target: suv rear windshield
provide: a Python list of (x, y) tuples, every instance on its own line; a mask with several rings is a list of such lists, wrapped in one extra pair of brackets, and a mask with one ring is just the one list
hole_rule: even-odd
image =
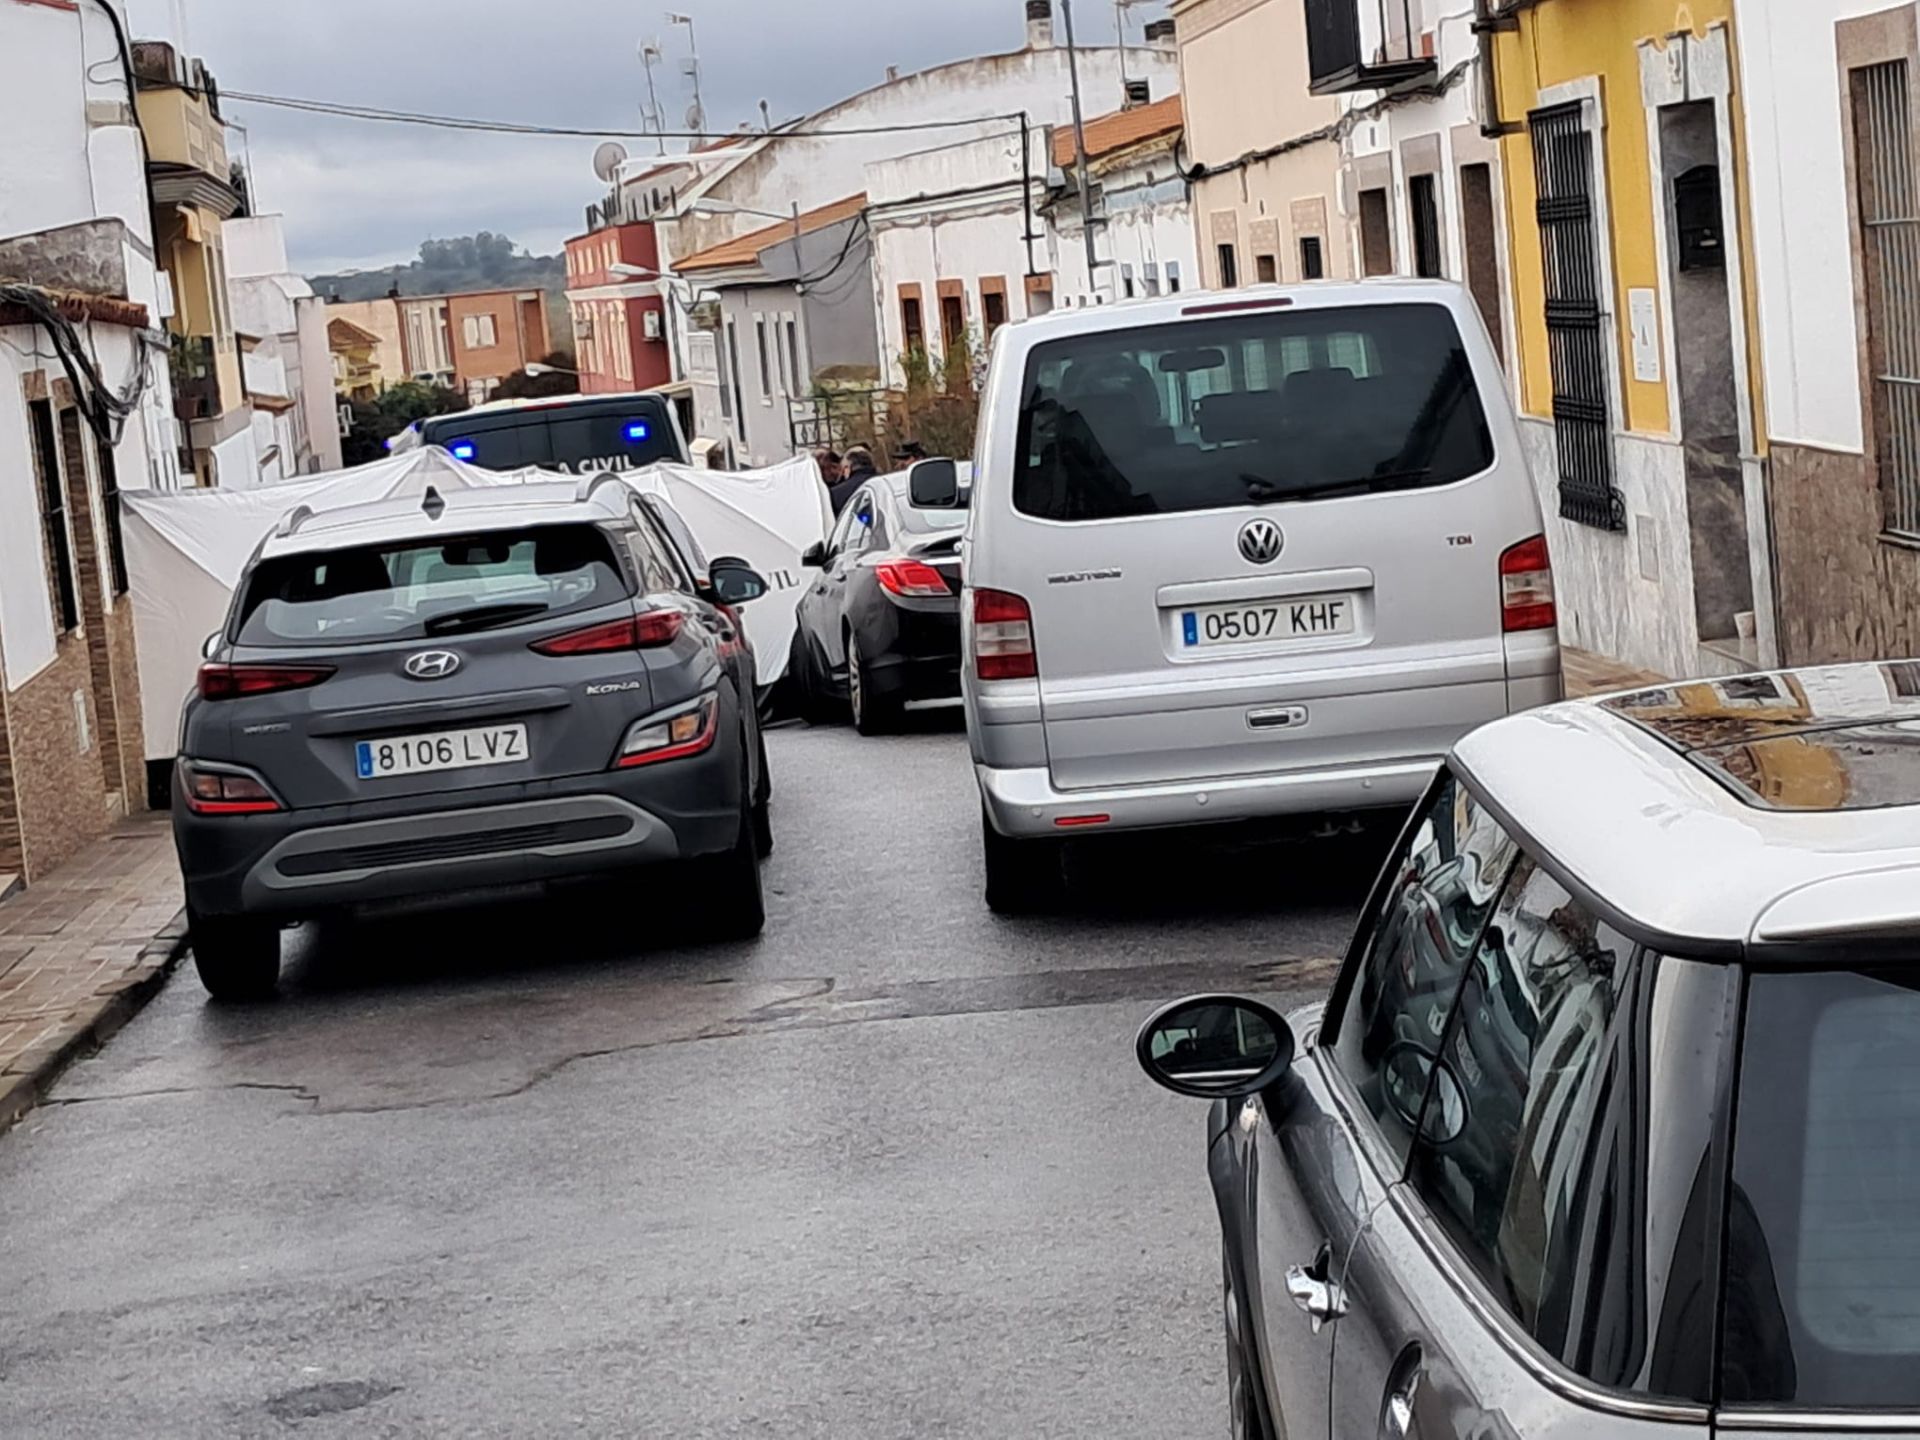
[(1727, 1244), (1723, 1394), (1727, 1401), (1827, 1408), (1920, 1408), (1920, 976), (1910, 969), (1755, 974), (1750, 985), (1742, 1058)]
[(422, 426), (424, 443), (442, 445), (458, 458), (487, 469), (508, 470), (531, 466), (580, 473), (637, 469), (657, 463), (685, 461), (664, 404), (651, 399), (608, 404), (603, 402), (438, 417)]
[(468, 633), (590, 609), (615, 602), (629, 594), (606, 536), (592, 525), (560, 525), (279, 556), (261, 562), (248, 581), (236, 639), (239, 643), (264, 646), (375, 643)]
[(1450, 484), (1482, 472), (1493, 464), (1493, 445), (1468, 358), (1449, 310), (1429, 303), (1277, 311), (1075, 336), (1035, 347), (1025, 379), (1013, 499), (1016, 510), (1048, 520), (1082, 521), (1307, 500)]

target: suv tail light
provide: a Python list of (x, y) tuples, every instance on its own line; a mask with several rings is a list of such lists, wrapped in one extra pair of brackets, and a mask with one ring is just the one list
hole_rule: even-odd
[(877, 579), (882, 588), (892, 595), (911, 598), (945, 597), (952, 593), (944, 576), (935, 568), (919, 560), (907, 559), (882, 562), (875, 567)]
[(179, 763), (182, 786), (188, 808), (195, 815), (242, 815), (278, 812), (283, 808), (262, 780), (237, 769), (213, 769), (182, 759)]
[(1037, 679), (1037, 657), (1034, 645), (1031, 611), (1028, 602), (1018, 595), (990, 589), (974, 590), (972, 600), (973, 644), (977, 677), (983, 681)]
[(646, 717), (630, 727), (614, 763), (616, 768), (632, 768), (703, 752), (712, 747), (717, 733), (717, 698), (710, 694), (667, 715)]
[(1507, 549), (1500, 558), (1504, 632), (1511, 633), (1551, 629), (1557, 626), (1555, 591), (1547, 542), (1544, 536), (1537, 536)]
[(308, 688), (321, 684), (335, 673), (335, 667), (314, 665), (238, 664), (223, 662), (208, 662), (198, 670), (198, 691), (202, 698), (211, 701), (221, 701)]
[(634, 616), (599, 624), (532, 644), (530, 648), (539, 653), (552, 656), (572, 656), (664, 647), (674, 642), (684, 627), (686, 617), (680, 610), (664, 609), (641, 612)]

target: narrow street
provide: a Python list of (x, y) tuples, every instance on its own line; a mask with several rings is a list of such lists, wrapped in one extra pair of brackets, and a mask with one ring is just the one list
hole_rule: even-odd
[(694, 947), (672, 937), (672, 902), (650, 877), (619, 898), (378, 923), (300, 938), (279, 1002), (258, 1009), (209, 1007), (190, 970), (0, 1144), (7, 1235), (0, 1267), (0, 1434), (185, 1436), (625, 1433), (656, 1436), (1225, 1435), (1217, 1225), (1200, 1160), (1206, 1107), (1154, 1089), (1131, 1057), (1135, 1026), (1163, 998), (1233, 987), (1292, 1005), (1321, 992), (1378, 854), (1366, 841), (1234, 852), (1192, 841), (1080, 857), (1074, 912), (1042, 923), (996, 921), (980, 901), (976, 799), (956, 716), (899, 739), (862, 741), (843, 729), (775, 731), (776, 832), (766, 937), (751, 946)]

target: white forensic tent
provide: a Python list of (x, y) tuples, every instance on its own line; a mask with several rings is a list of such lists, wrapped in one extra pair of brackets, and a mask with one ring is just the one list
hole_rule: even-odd
[[(171, 759), (177, 751), (181, 705), (193, 688), (205, 638), (224, 625), (232, 595), (254, 550), (288, 512), (303, 504), (318, 512), (387, 499), (423, 496), (429, 485), (444, 491), (542, 481), (578, 484), (576, 476), (541, 470), (495, 472), (462, 463), (436, 447), (398, 454), (367, 465), (244, 491), (122, 492), (124, 538), (133, 604), (148, 759)], [(766, 575), (773, 590), (742, 612), (757, 654), (759, 684), (769, 686), (784, 674), (795, 627), (802, 553), (824, 537), (831, 521), (830, 506), (811, 459), (758, 471), (731, 473), (662, 465), (619, 477), (639, 491), (660, 494), (679, 511), (709, 557), (739, 556)]]

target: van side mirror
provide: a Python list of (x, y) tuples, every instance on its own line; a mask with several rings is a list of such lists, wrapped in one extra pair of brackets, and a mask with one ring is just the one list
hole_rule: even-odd
[(914, 507), (922, 509), (955, 509), (960, 507), (961, 497), (958, 467), (953, 459), (937, 458), (916, 462), (908, 472), (909, 497)]
[(1175, 1093), (1209, 1099), (1238, 1099), (1258, 1094), (1279, 1080), (1292, 1065), (1297, 1044), (1288, 1024), (1273, 1009), (1253, 1001), (1227, 995), (1201, 995), (1175, 1002), (1150, 1017), (1136, 1039), (1136, 1058), (1152, 1080)]

